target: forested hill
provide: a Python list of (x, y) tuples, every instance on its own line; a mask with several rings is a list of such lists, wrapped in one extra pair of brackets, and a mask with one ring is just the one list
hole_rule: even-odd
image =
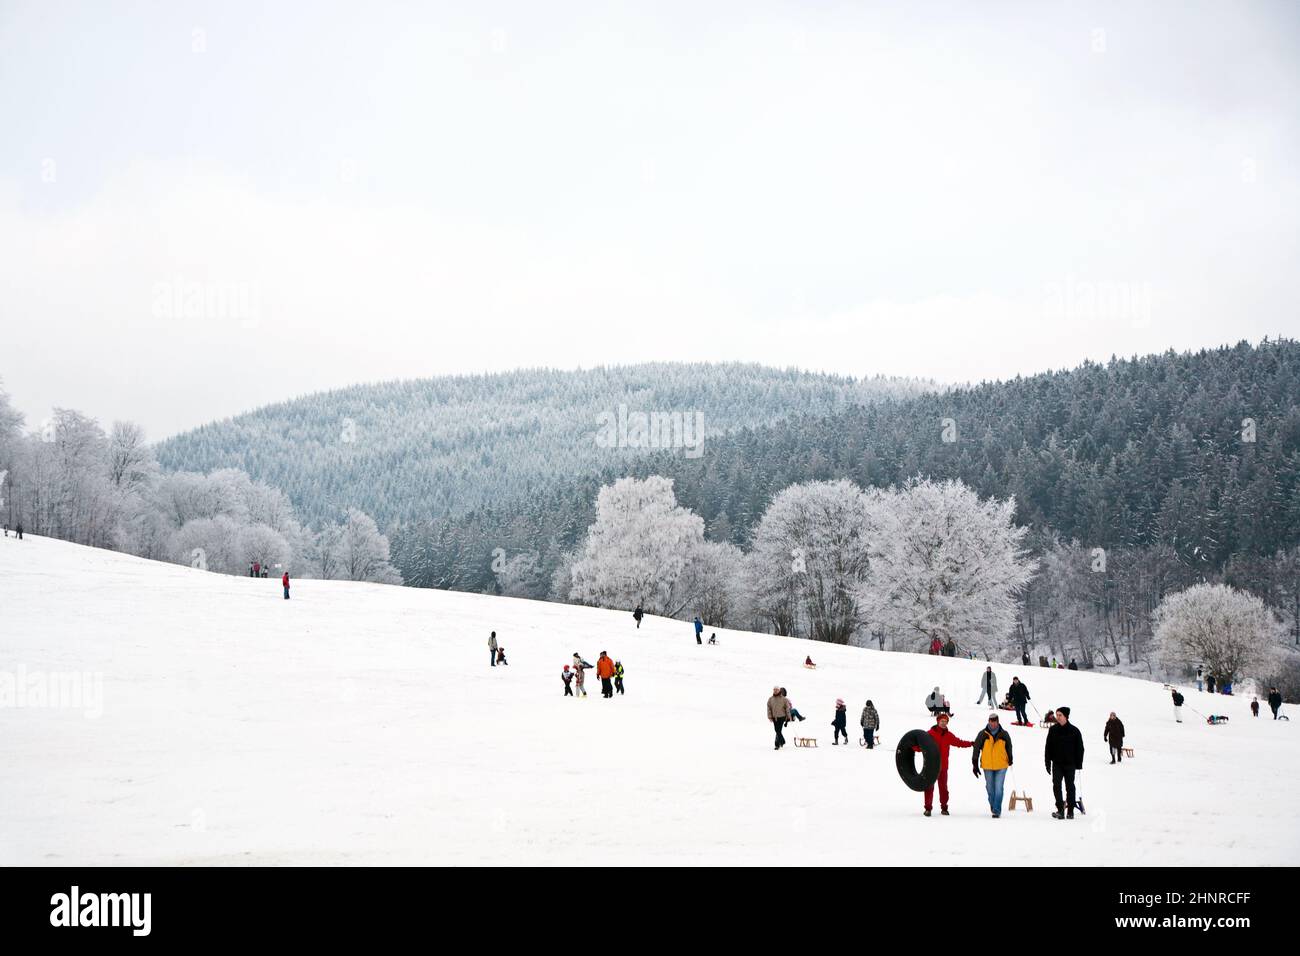
[[(1300, 343), (1283, 339), (1180, 354), (1170, 352), (894, 400), (850, 407), (825, 415), (802, 414), (761, 427), (751, 427), (708, 441), (698, 459), (664, 453), (606, 469), (601, 478), (658, 473), (675, 478), (679, 501), (705, 518), (709, 537), (743, 545), (774, 494), (792, 483), (846, 477), (864, 486), (899, 484), (914, 475), (962, 478), (982, 495), (1017, 496), (1017, 521), (1094, 548), (1156, 548), (1171, 556), (1189, 579), (1220, 572), (1234, 559), (1266, 557), (1300, 542)], [(494, 548), (542, 551), (543, 567), (553, 567), (555, 550), (572, 547), (591, 519), (596, 479), (588, 478), (451, 522), (412, 526), (398, 536), (395, 559), (409, 584), (491, 589), (490, 556)]]
[(621, 405), (631, 414), (676, 415), (693, 443), (697, 421), (708, 439), (746, 425), (767, 424), (793, 414), (825, 414), (854, 405), (922, 393), (935, 383), (881, 377), (856, 379), (743, 364), (658, 363), (577, 371), (534, 370), (361, 385), (283, 402), (173, 437), (157, 446), (156, 457), (165, 469), (204, 472), (232, 466), (285, 492), (308, 524), (333, 519), (350, 506), (364, 510), (383, 527), (427, 518), (459, 515), (470, 509), (533, 496), (554, 483), (632, 462), (650, 450), (635, 441), (600, 441), (599, 416), (617, 416)]

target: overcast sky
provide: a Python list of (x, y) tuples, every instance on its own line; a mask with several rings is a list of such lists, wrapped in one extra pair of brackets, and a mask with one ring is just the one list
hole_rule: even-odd
[(1107, 357), (1300, 333), (1298, 246), (1300, 3), (1271, 3), (590, 3), (18, 3), (0, 0), (0, 378), (33, 427), (56, 405), (143, 423), (152, 438), (297, 394), (364, 381), (544, 365), (566, 368), (647, 360), (752, 360), (860, 375), (882, 373), (962, 381), (1034, 372)]

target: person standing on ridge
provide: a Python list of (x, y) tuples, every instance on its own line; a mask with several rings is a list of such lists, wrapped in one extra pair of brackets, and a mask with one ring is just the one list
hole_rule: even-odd
[[(1076, 794), (1075, 775), (1082, 767), (1085, 748), (1081, 732), (1069, 721), (1070, 707), (1058, 707), (1056, 711), (1056, 724), (1048, 730), (1044, 754), (1046, 771), (1053, 779), (1053, 793), (1057, 809), (1052, 815), (1054, 819), (1073, 819), (1076, 806)], [(1062, 792), (1062, 782), (1065, 786), (1064, 798)]]
[(932, 655), (938, 656), (943, 654), (944, 648), (943, 641), (936, 635), (931, 642), (929, 653)]
[[(972, 747), (972, 742), (963, 740), (948, 731), (949, 715), (945, 713), (939, 713), (936, 724), (928, 731), (939, 747), (940, 759), (940, 769), (936, 783), (939, 791), (941, 815), (949, 816), (948, 803), (949, 799), (948, 782), (949, 752), (951, 747), (966, 748)], [(935, 787), (933, 784), (924, 791), (924, 816), (932, 816), (933, 800)]]
[(637, 629), (640, 627), (644, 613), (642, 603), (639, 601), (633, 613)]
[(1077, 671), (1078, 669), (1075, 659), (1072, 658), (1067, 666), (1067, 669), (1073, 671)]
[(497, 639), (496, 632), (492, 631), (489, 638), (488, 644), (490, 651), (491, 666), (495, 667), (497, 660), (498, 643)]
[(1203, 667), (1199, 664), (1196, 669), (1196, 683), (1198, 691), (1204, 691), (1203, 671)]
[(1022, 666), (1030, 666), (1030, 655), (1026, 649), (1022, 654)]
[(282, 583), (284, 598), (286, 600), (290, 599), (290, 581), (288, 572), (286, 570), (282, 576)]
[(700, 617), (697, 612), (694, 619), (694, 629), (697, 642), (697, 645), (702, 645), (702, 634), (704, 626)]
[(943, 648), (943, 655), (951, 658), (955, 658), (957, 654), (957, 646), (953, 638), (949, 637)]
[(1206, 691), (1212, 695), (1215, 691), (1215, 686), (1216, 680), (1215, 676), (1212, 674), (1206, 677)]
[(978, 778), (982, 769), (984, 773), (986, 790), (993, 819), (999, 819), (1001, 814), (1006, 773), (1013, 763), (1013, 750), (1011, 736), (1000, 724), (999, 715), (991, 713), (985, 727), (977, 734), (972, 743), (973, 748), (972, 761), (974, 775)]

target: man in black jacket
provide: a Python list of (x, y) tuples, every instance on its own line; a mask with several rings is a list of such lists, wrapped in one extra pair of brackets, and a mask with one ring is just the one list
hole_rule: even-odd
[[(1061, 707), (1056, 709), (1057, 724), (1049, 729), (1045, 746), (1045, 763), (1047, 772), (1052, 776), (1053, 790), (1057, 811), (1051, 815), (1056, 819), (1073, 819), (1076, 805), (1075, 772), (1083, 767), (1084, 743), (1081, 732), (1069, 722), (1070, 707)], [(1065, 785), (1065, 799), (1062, 798), (1062, 781)]]
[(1018, 677), (1013, 677), (1012, 682), (1008, 690), (1008, 696), (1015, 708), (1017, 722), (1028, 725), (1027, 708), (1027, 702), (1031, 699), (1026, 685), (1020, 682)]
[(1267, 700), (1273, 714), (1274, 720), (1278, 719), (1280, 707), (1283, 702), (1282, 696), (1276, 687), (1271, 687)]

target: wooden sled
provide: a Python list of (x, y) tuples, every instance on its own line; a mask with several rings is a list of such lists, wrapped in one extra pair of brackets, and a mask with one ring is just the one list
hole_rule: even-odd
[(805, 663), (803, 666), (808, 669), (816, 669), (817, 665), (813, 664), (809, 664)]
[(817, 748), (817, 742), (816, 738), (800, 737), (794, 737), (793, 742), (795, 747), (799, 747), (806, 748), (808, 747)]
[(1016, 790), (1013, 789), (1010, 796), (1009, 809), (1013, 811), (1015, 810), (1018, 802), (1025, 805), (1024, 809), (1031, 813), (1033, 809), (1033, 799), (1023, 794), (1018, 795)]
[(1125, 757), (1132, 759), (1134, 758), (1134, 752), (1133, 748), (1125, 747), (1121, 748)]
[[(879, 746), (881, 741), (879, 735), (876, 735), (874, 739), (874, 745)], [(859, 744), (862, 748), (866, 749), (866, 743), (865, 739), (859, 739)]]

